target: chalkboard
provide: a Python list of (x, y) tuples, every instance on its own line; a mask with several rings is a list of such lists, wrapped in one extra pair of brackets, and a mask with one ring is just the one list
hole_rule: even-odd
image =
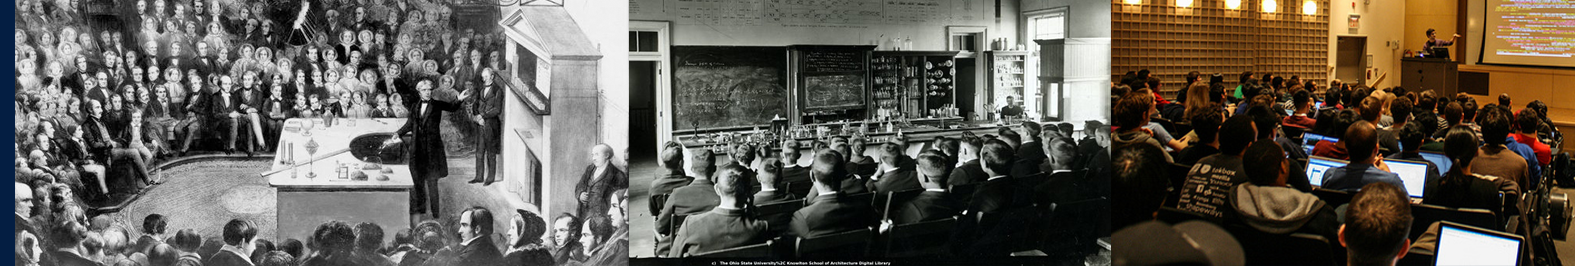
[(805, 76), (803, 85), (805, 92), (805, 111), (811, 111), (832, 109), (863, 108), (865, 103), (864, 99), (866, 79), (864, 74), (856, 74)]
[(759, 125), (767, 126), (775, 116), (788, 117), (786, 105), (789, 94), (785, 83), (786, 51), (785, 47), (697, 46), (672, 46), (673, 64), (673, 92), (674, 128), (680, 130)]
[(805, 51), (803, 72), (841, 72), (864, 71), (867, 59), (868, 50), (862, 51), (829, 51), (821, 50), (819, 51)]

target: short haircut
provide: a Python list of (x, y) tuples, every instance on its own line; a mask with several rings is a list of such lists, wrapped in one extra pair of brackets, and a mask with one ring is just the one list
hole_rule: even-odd
[(1211, 143), (1215, 141), (1221, 125), (1224, 119), (1222, 112), (1219, 111), (1219, 105), (1210, 103), (1208, 109), (1197, 112), (1194, 112), (1189, 119), (1194, 132), (1198, 137), (1200, 143)]
[(247, 241), (250, 241), (255, 239), (258, 230), (249, 222), (241, 219), (232, 219), (224, 225), (222, 235), (224, 243), (231, 246), (237, 246)]
[(712, 176), (716, 169), (714, 154), (708, 149), (703, 149), (694, 154), (690, 163), (690, 170), (700, 178), (711, 180)]
[(51, 231), (50, 239), (54, 247), (69, 247), (77, 245), (86, 238), (89, 231), (86, 226), (78, 222), (74, 219), (57, 219), (57, 222)]
[(780, 161), (774, 158), (767, 158), (761, 160), (761, 171), (756, 173), (756, 181), (762, 184), (781, 185), (781, 180), (780, 176), (782, 165)]
[(493, 231), (494, 219), (494, 215), (486, 208), (478, 206), (474, 206), (466, 210), (466, 214), (471, 218), (471, 227), (478, 231), (477, 235), (484, 236), (491, 235)]
[(747, 177), (749, 170), (736, 164), (723, 166), (716, 175), (716, 183), (714, 184), (715, 192), (719, 197), (730, 197), (734, 199), (742, 198), (744, 193), (747, 193), (750, 187), (747, 183)]
[(1508, 111), (1502, 108), (1484, 108), (1481, 113), (1478, 125), (1482, 134), (1482, 141), (1488, 144), (1503, 144), (1507, 143), (1508, 134), (1512, 132), (1513, 121), (1511, 116)]
[[(1055, 158), (1057, 162), (1063, 164), (1070, 163), (1074, 158), (1078, 156), (1077, 149), (1070, 141), (1070, 139), (1059, 139), (1062, 141), (1048, 141), (1044, 144), (1048, 151), (1047, 157)], [(1057, 167), (1070, 167), (1070, 165), (1054, 165)], [(1070, 170), (1068, 169), (1054, 169), (1057, 170)]]
[(1242, 73), (1241, 72), (1239, 79), (1239, 83), (1245, 83), (1249, 80), (1251, 80), (1254, 75), (1254, 72), (1250, 71), (1246, 71)]
[(1417, 103), (1415, 107), (1422, 110), (1428, 110), (1430, 111), (1436, 109), (1437, 100), (1435, 95), (1432, 90), (1428, 90), (1420, 92), (1418, 95)]
[(1452, 102), (1448, 104), (1443, 108), (1442, 115), (1447, 122), (1451, 125), (1458, 124), (1462, 122), (1463, 118), (1463, 108), (1461, 104), (1456, 102)]
[(669, 142), (663, 146), (660, 156), (659, 154), (660, 161), (666, 169), (673, 170), (682, 171), (684, 158), (683, 157), (684, 149), (682, 145), (675, 142)]
[(1164, 152), (1158, 146), (1139, 144), (1117, 144), (1114, 150), (1112, 165), (1113, 171), (1111, 184), (1112, 190), (1124, 192), (1123, 196), (1113, 198), (1111, 222), (1114, 228), (1120, 228), (1140, 222), (1154, 219), (1153, 213), (1160, 208), (1165, 198), (1168, 185)]
[(1247, 175), (1252, 183), (1259, 186), (1280, 186), (1279, 176), (1284, 169), (1282, 169), (1283, 164), (1286, 159), (1284, 151), (1276, 142), (1270, 141), (1259, 141), (1254, 143), (1247, 148), (1244, 156), (1242, 162)]
[(1363, 161), (1371, 158), (1378, 147), (1377, 142), (1376, 128), (1375, 125), (1366, 121), (1359, 121), (1349, 127), (1345, 132), (1344, 136), (1340, 139), (1345, 142), (1347, 151), (1352, 162)]
[(1359, 117), (1354, 110), (1348, 109), (1338, 111), (1339, 112), (1334, 115), (1331, 126), (1324, 135), (1338, 139), (1343, 139), (1346, 131), (1350, 126), (1362, 120)]
[(1364, 186), (1353, 197), (1346, 210), (1343, 233), (1344, 242), (1350, 255), (1350, 265), (1390, 264), (1405, 244), (1412, 224), (1411, 207), (1406, 194), (1397, 186), (1383, 182), (1374, 182)]
[(1383, 100), (1376, 96), (1369, 96), (1362, 98), (1359, 108), (1359, 114), (1362, 120), (1370, 122), (1376, 122), (1381, 118), (1383, 106), (1382, 107)]
[(918, 172), (925, 177), (927, 177), (931, 180), (936, 180), (936, 183), (946, 184), (948, 176), (944, 173), (948, 166), (944, 157), (931, 154), (922, 154), (917, 158), (915, 158), (917, 166), (916, 167)]
[(150, 214), (145, 217), (142, 226), (142, 233), (149, 234), (157, 235), (166, 233), (166, 230), (168, 222), (166, 217), (160, 214)]
[(262, 256), (257, 266), (292, 266), (296, 265), (296, 260), (294, 256), (282, 251), (273, 251)]
[(1246, 113), (1254, 119), (1254, 124), (1256, 131), (1255, 139), (1268, 139), (1273, 136), (1277, 127), (1279, 127), (1281, 119), (1278, 113), (1265, 106), (1259, 106), (1255, 105)]
[(364, 251), (376, 251), (382, 248), (382, 241), (385, 235), (385, 233), (382, 227), (375, 223), (367, 222), (363, 222), (355, 226), (356, 240), (356, 249)]
[(604, 216), (593, 216), (585, 221), (585, 226), (591, 231), (593, 239), (595, 239), (597, 243), (603, 243), (607, 241), (613, 231), (613, 227), (609, 218)]
[(1001, 140), (1010, 147), (1014, 148), (1022, 144), (1022, 138), (1015, 131), (1004, 129), (1000, 131), (1000, 136), (999, 140)]
[(1407, 150), (1418, 150), (1429, 134), (1424, 129), (1420, 123), (1410, 123), (1401, 128), (1400, 128), (1397, 136), (1400, 144), (1402, 146)]
[(980, 160), (983, 167), (991, 171), (995, 175), (1003, 175), (1008, 174), (1013, 164), (1016, 160), (1015, 155), (1015, 151), (1009, 147), (1006, 143), (1000, 140), (993, 140), (985, 144), (980, 154)]
[(1154, 102), (1153, 96), (1148, 93), (1128, 93), (1119, 99), (1114, 108), (1113, 114), (1116, 124), (1124, 130), (1129, 130), (1144, 126), (1144, 122), (1148, 119), (1147, 115), (1149, 110), (1153, 108)]
[(1535, 133), (1541, 128), (1541, 118), (1537, 111), (1530, 108), (1523, 108), (1517, 115), (1515, 119), (1517, 127), (1519, 132), (1530, 133)]
[(841, 155), (835, 152), (827, 151), (816, 154), (811, 169), (811, 176), (814, 182), (823, 184), (834, 190), (840, 189), (840, 184), (847, 174), (843, 159)]
[(304, 244), (299, 240), (291, 238), (292, 239), (287, 239), (280, 245), (280, 249), (288, 254), (293, 257), (298, 257), (302, 255), (305, 249)]
[(1466, 121), (1475, 121), (1476, 113), (1479, 109), (1475, 99), (1465, 95), (1461, 94), (1460, 96), (1457, 96), (1456, 101), (1461, 103), (1462, 111), (1462, 118)]
[(1295, 92), (1292, 96), (1293, 103), (1298, 109), (1312, 104), (1312, 96), (1309, 90), (1303, 90)]
[(183, 229), (176, 232), (175, 236), (170, 241), (172, 245), (176, 248), (186, 252), (196, 252), (199, 247), (201, 246), (203, 241), (201, 236), (191, 229)]
[(1511, 105), (1511, 100), (1510, 96), (1506, 93), (1502, 93), (1498, 96), (1497, 100), (1499, 105), (1506, 106)]
[(1252, 117), (1247, 115), (1239, 115), (1228, 118), (1221, 126), (1218, 133), (1220, 142), (1219, 148), (1222, 153), (1233, 155), (1239, 155), (1252, 142), (1256, 139), (1256, 129)]
[(1410, 121), (1412, 114), (1412, 105), (1409, 99), (1410, 98), (1402, 97), (1394, 101), (1390, 104), (1391, 116), (1392, 114), (1394, 124), (1401, 124)]
[(1035, 137), (1039, 135), (1043, 129), (1041, 125), (1035, 122), (1029, 121), (1024, 121), (1020, 123), (1024, 130), (1026, 135)]

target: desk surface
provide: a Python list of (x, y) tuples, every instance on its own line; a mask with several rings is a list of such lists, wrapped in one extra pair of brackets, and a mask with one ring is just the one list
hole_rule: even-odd
[[(311, 118), (298, 118), (285, 121), (273, 164), (269, 172), (262, 173), (271, 186), (282, 189), (320, 190), (409, 190), (413, 183), (408, 165), (382, 165), (393, 173), (381, 174), (376, 170), (367, 170), (368, 180), (339, 179), (336, 173), (337, 163), (349, 164), (350, 171), (360, 171), (363, 161), (353, 156), (348, 150), (352, 140), (360, 135), (379, 133), (394, 133), (405, 123), (405, 119), (336, 119), (331, 127), (323, 127), (323, 119)], [(316, 155), (309, 154), (305, 147), (309, 140), (315, 140), (319, 146)], [(280, 161), (293, 157), (297, 166), (294, 170)], [(314, 178), (307, 178), (308, 172), (314, 172), (318, 175)], [(320, 158), (314, 163), (307, 163), (312, 156)], [(311, 125), (310, 136), (305, 136), (307, 125)], [(387, 180), (380, 180), (379, 175), (386, 176)]]

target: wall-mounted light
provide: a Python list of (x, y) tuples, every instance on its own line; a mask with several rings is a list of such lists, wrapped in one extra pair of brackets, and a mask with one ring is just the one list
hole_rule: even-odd
[(1317, 14), (1317, 3), (1311, 0), (1306, 0), (1303, 5), (1302, 12), (1307, 15), (1313, 15)]
[(1178, 7), (1192, 7), (1194, 1), (1192, 0), (1177, 0), (1177, 3), (1176, 1)]
[(1125, 5), (1126, 4), (1135, 5), (1140, 5), (1142, 2), (1142, 0), (1124, 0)]
[(1240, 8), (1241, 4), (1241, 0), (1225, 0), (1226, 8), (1235, 10)]
[(1267, 13), (1274, 13), (1278, 9), (1277, 4), (1275, 0), (1264, 0), (1263, 4), (1262, 5), (1262, 12)]

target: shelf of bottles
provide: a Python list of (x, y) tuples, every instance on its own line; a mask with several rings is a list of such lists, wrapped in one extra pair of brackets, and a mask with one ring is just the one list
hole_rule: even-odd
[(997, 110), (1008, 95), (1020, 102), (1025, 109), (1024, 111), (1031, 113), (1036, 112), (1040, 96), (1036, 84), (1035, 77), (1037, 61), (1031, 52), (1025, 51), (990, 51), (991, 96), (989, 110)]
[(870, 120), (887, 121), (932, 117), (957, 117), (957, 112), (954, 89), (956, 72), (955, 51), (926, 52), (922, 51), (876, 51), (871, 60), (873, 97), (871, 102), (873, 113)]

